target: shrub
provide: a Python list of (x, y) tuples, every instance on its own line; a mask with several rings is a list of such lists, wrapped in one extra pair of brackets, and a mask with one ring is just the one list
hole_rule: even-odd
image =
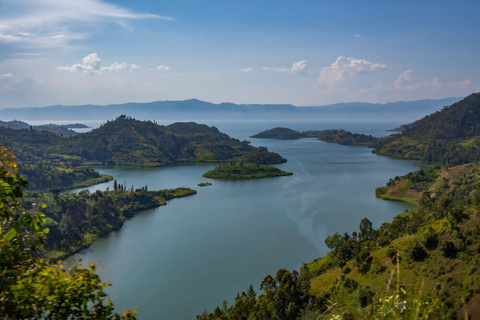
[(444, 257), (453, 258), (456, 256), (457, 250), (453, 242), (449, 240), (445, 240), (440, 243), (440, 248), (439, 248), (442, 253), (442, 254)]
[(435, 249), (438, 245), (438, 236), (431, 230), (422, 236), (421, 242), (424, 247), (430, 250), (431, 250)]
[(372, 298), (374, 295), (369, 286), (365, 286), (365, 287), (362, 286), (359, 291), (359, 299), (360, 305), (363, 309), (365, 307), (372, 302)]
[(421, 244), (415, 243), (415, 244), (411, 246), (406, 249), (407, 256), (411, 259), (415, 261), (421, 261), (425, 260), (428, 256), (427, 252), (425, 250)]

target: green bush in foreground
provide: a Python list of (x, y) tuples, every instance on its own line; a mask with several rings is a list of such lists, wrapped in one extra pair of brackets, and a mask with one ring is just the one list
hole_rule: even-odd
[(135, 319), (136, 311), (129, 311), (122, 314), (114, 313), (114, 306), (103, 290), (110, 283), (102, 283), (100, 277), (94, 273), (96, 269), (96, 264), (89, 264), (87, 269), (77, 265), (65, 270), (63, 263), (51, 264), (38, 257), (38, 251), (42, 246), (48, 230), (43, 228), (45, 221), (45, 216), (40, 213), (31, 214), (24, 211), (18, 201), (23, 195), (22, 188), (28, 187), (28, 182), (18, 173), (17, 165), (13, 160), (14, 156), (2, 147), (0, 152), (0, 314), (6, 319), (65, 319), (69, 318), (90, 319)]

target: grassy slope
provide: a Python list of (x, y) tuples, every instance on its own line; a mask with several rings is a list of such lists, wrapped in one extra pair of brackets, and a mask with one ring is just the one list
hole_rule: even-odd
[[(328, 314), (342, 313), (346, 308), (357, 316), (365, 316), (367, 309), (360, 308), (358, 296), (360, 288), (368, 286), (374, 294), (373, 301), (396, 294), (397, 280), (413, 298), (444, 304), (446, 313), (461, 315), (465, 306), (473, 315), (480, 304), (480, 297), (477, 292), (480, 281), (480, 240), (479, 195), (475, 196), (480, 176), (480, 166), (476, 164), (468, 164), (446, 169), (428, 169), (413, 173), (390, 181), (388, 186), (378, 189), (377, 194), (383, 198), (409, 202), (421, 206), (416, 209), (398, 216), (423, 216), (424, 221), (415, 232), (407, 233), (394, 240), (387, 246), (371, 247), (371, 256), (362, 269), (352, 259), (342, 268), (335, 265), (332, 252), (325, 257), (304, 265), (303, 269), (315, 276), (311, 280), (311, 294), (320, 297), (327, 292), (332, 294), (332, 302), (337, 303)], [(409, 249), (419, 244), (425, 249), (428, 256), (415, 262), (409, 254)], [(449, 211), (461, 207), (464, 217), (454, 228)], [(456, 254), (449, 256), (444, 255), (441, 246), (443, 241), (450, 241), (455, 244)], [(399, 253), (401, 261), (398, 265), (394, 263), (392, 258), (387, 257), (387, 252), (391, 247)], [(436, 235), (437, 243), (427, 248), (424, 243), (427, 235), (432, 232)], [(357, 285), (352, 289), (351, 280)], [(446, 205), (445, 199), (450, 200)]]

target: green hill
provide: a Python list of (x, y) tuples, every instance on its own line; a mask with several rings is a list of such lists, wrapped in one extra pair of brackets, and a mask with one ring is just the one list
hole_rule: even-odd
[(251, 138), (263, 138), (267, 139), (288, 140), (295, 140), (306, 137), (304, 136), (306, 135), (302, 133), (288, 128), (276, 127), (277, 128), (270, 129), (251, 136)]
[(460, 101), (435, 113), (425, 117), (411, 124), (400, 134), (393, 135), (379, 140), (375, 146), (377, 154), (390, 156), (407, 159), (412, 159), (419, 160), (419, 163), (429, 165), (435, 164), (447, 166), (453, 166), (480, 160), (480, 93), (474, 93)]
[(72, 162), (79, 164), (108, 164), (142, 166), (159, 166), (184, 162), (214, 162), (234, 159), (242, 157), (254, 157), (259, 158), (255, 163), (272, 164), (287, 161), (278, 155), (249, 145), (249, 142), (232, 138), (221, 132), (216, 128), (191, 122), (187, 123), (177, 123), (167, 126), (161, 126), (149, 121), (139, 121), (126, 116), (121, 116), (112, 121), (108, 121), (100, 127), (89, 132), (72, 137), (60, 137), (50, 133), (26, 129), (16, 130), (0, 127), (0, 141), (11, 151), (16, 155), (21, 163), (36, 163), (43, 160), (47, 160), (51, 163)]
[(106, 164), (143, 166), (159, 166), (183, 162), (189, 162), (208, 161), (212, 162), (233, 159), (246, 155), (255, 149), (246, 141), (240, 141), (220, 132), (214, 127), (192, 123), (177, 123), (167, 126), (160, 126), (150, 121), (139, 121), (125, 116), (121, 116), (113, 121), (109, 121), (99, 128), (78, 136), (63, 140), (58, 146), (56, 153), (68, 156), (72, 155), (81, 157), (84, 161)]

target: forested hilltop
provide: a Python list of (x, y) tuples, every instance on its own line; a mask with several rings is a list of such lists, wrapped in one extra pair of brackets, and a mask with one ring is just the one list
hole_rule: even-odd
[(390, 136), (379, 140), (375, 147), (377, 154), (408, 159), (419, 160), (420, 164), (432, 165), (453, 166), (480, 160), (480, 93), (474, 93), (460, 101), (439, 111), (408, 125), (402, 133)]
[[(3, 144), (16, 155), (21, 162), (30, 163), (45, 160), (56, 162), (69, 161), (81, 164), (107, 164), (141, 166), (159, 166), (182, 162), (219, 161), (237, 158), (260, 152), (258, 148), (250, 146), (248, 142), (232, 138), (221, 132), (216, 128), (191, 122), (187, 123), (175, 123), (168, 126), (160, 126), (151, 121), (140, 121), (123, 115), (112, 121), (108, 121), (99, 128), (77, 136), (68, 138), (60, 137), (50, 133), (31, 130), (13, 130), (6, 128), (0, 128), (0, 134)], [(279, 158), (272, 152), (269, 163), (279, 163)]]
[[(419, 160), (432, 166), (401, 177), (392, 177), (387, 185), (376, 190), (376, 195), (381, 198), (414, 203), (418, 208), (397, 215), (391, 222), (386, 222), (376, 229), (366, 217), (359, 222), (359, 230), (351, 234), (335, 232), (325, 239), (325, 243), (331, 251), (324, 257), (303, 265), (300, 271), (279, 270), (274, 276), (267, 275), (261, 283), (259, 294), (251, 285), (245, 292), (239, 293), (230, 306), (225, 300), (223, 306), (197, 316), (199, 320), (216, 319), (287, 319), (291, 320), (336, 319), (480, 319), (480, 294), (478, 286), (480, 282), (480, 195), (478, 182), (480, 178), (480, 154), (476, 153), (480, 147), (477, 143), (480, 139), (480, 94), (474, 94), (457, 103), (408, 126), (404, 133), (381, 139), (377, 143), (378, 153)], [(291, 138), (296, 132), (285, 131)], [(450, 166), (457, 163), (462, 165)]]

